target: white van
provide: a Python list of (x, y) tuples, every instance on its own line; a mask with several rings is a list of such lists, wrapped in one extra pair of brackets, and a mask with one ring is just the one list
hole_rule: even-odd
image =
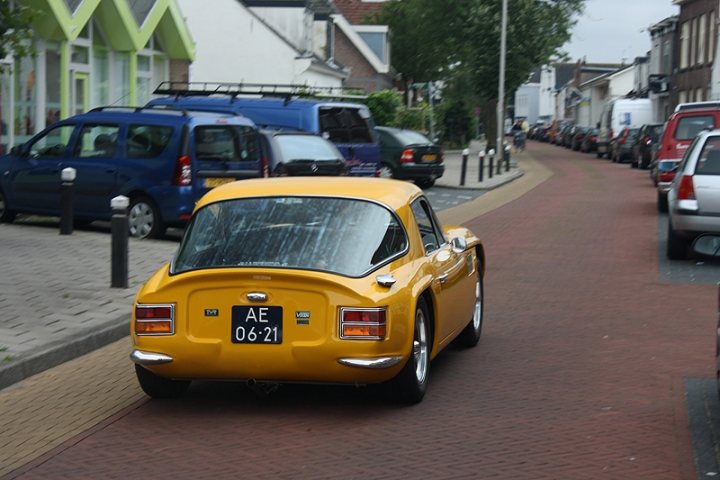
[(602, 157), (609, 152), (609, 144), (612, 138), (619, 134), (624, 127), (639, 128), (644, 124), (657, 123), (654, 118), (652, 105), (650, 99), (637, 99), (617, 98), (606, 103), (601, 116), (597, 144), (598, 144), (597, 157)]

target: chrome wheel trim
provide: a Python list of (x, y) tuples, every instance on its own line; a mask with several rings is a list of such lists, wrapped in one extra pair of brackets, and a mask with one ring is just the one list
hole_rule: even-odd
[(144, 202), (138, 202), (129, 210), (128, 219), (129, 231), (130, 235), (135, 237), (144, 238), (148, 236), (152, 230), (155, 221), (153, 209), (150, 205)]
[(475, 288), (476, 298), (475, 307), (473, 317), (473, 326), (476, 331), (479, 330), (482, 323), (483, 311), (483, 307), (482, 288), (481, 283), (479, 277), (476, 282), (476, 290)]
[(425, 315), (422, 309), (418, 308), (416, 314), (416, 321), (413, 345), (413, 354), (415, 365), (415, 374), (418, 384), (423, 384), (427, 376), (429, 357), (425, 319)]
[(385, 165), (381, 165), (379, 169), (379, 174), (380, 178), (393, 178), (393, 174), (392, 170), (389, 166)]

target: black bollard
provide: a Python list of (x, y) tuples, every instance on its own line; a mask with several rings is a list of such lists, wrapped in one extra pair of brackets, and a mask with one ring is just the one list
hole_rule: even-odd
[(128, 288), (128, 246), (129, 232), (127, 211), (129, 204), (129, 199), (121, 195), (111, 199), (112, 218), (111, 221), (111, 288)]
[(61, 174), (60, 203), (61, 208), (60, 227), (60, 235), (70, 235), (73, 231), (74, 213), (73, 209), (74, 205), (74, 181), (76, 177), (76, 169), (70, 167), (62, 169)]
[(485, 152), (486, 151), (482, 150), (479, 152), (478, 159), (479, 164), (478, 167), (478, 180), (479, 182), (483, 182), (484, 178), (484, 166)]
[(493, 178), (494, 168), (493, 169), (494, 161), (494, 156), (495, 152), (491, 149), (488, 153), (489, 158), (488, 163), (488, 178), (491, 179)]
[(509, 146), (505, 148), (505, 171), (508, 172), (510, 171), (510, 159), (511, 153), (510, 148)]
[(469, 151), (468, 149), (464, 149), (462, 153), (461, 178), (460, 176), (460, 186), (464, 186), (465, 184), (466, 175), (468, 159), (469, 155)]
[(504, 150), (500, 150), (499, 153), (497, 160), (497, 175), (500, 175), (502, 172), (502, 163)]

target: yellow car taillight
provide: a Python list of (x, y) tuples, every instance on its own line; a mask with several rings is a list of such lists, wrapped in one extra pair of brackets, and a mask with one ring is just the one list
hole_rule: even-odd
[(136, 305), (135, 310), (134, 332), (138, 335), (170, 335), (174, 334), (174, 305), (170, 304), (164, 304), (162, 305)]
[(345, 339), (378, 340), (383, 340), (386, 335), (386, 310), (383, 308), (341, 308), (340, 313), (340, 338)]

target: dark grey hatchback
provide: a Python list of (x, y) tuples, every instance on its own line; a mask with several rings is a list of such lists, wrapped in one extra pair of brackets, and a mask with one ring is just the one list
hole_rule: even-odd
[(380, 139), (381, 164), (380, 177), (412, 180), (420, 186), (424, 188), (432, 186), (436, 180), (444, 175), (444, 155), (441, 147), (433, 142), (424, 135), (416, 131), (389, 127), (375, 127)]
[(332, 142), (318, 135), (299, 131), (273, 130), (260, 130), (260, 139), (264, 156), (271, 176), (332, 176), (347, 175), (348, 171), (345, 159), (342, 154)]

